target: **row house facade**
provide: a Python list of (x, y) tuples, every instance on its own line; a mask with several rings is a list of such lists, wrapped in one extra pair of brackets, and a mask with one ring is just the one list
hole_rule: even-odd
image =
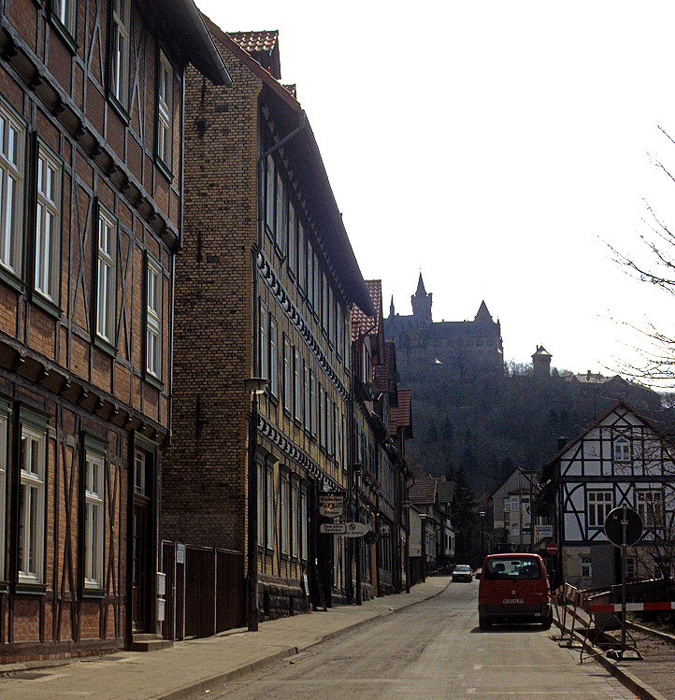
[(544, 466), (541, 477), (542, 485), (537, 512), (547, 512), (553, 527), (554, 538), (560, 545), (560, 550), (552, 564), (560, 579), (582, 588), (608, 586), (621, 581), (620, 549), (609, 541), (604, 528), (607, 517), (613, 509), (625, 505), (639, 513), (644, 531), (634, 547), (628, 547), (627, 578), (672, 577), (673, 555), (673, 528), (675, 524), (675, 452), (670, 438), (655, 424), (623, 401), (619, 401), (572, 441), (563, 446), (554, 458)]
[(489, 499), (492, 505), (492, 534), (495, 540), (495, 551), (535, 551), (540, 539), (535, 531), (536, 519), (532, 513), (531, 504), (539, 490), (539, 477), (537, 472), (528, 472), (517, 466), (508, 477), (491, 495)]
[[(242, 556), (240, 576), (249, 575), (249, 603), (255, 595), (256, 617), (262, 620), (306, 610), (308, 597), (314, 605), (331, 605), (333, 595), (349, 595), (347, 552), (343, 538), (320, 533), (319, 506), (322, 494), (339, 494), (350, 504), (354, 444), (350, 434), (352, 349), (349, 328), (350, 309), (355, 304), (372, 315), (372, 302), (344, 228), (311, 128), (292, 87), (281, 85), (277, 32), (227, 34), (207, 19), (207, 24), (235, 85), (227, 89), (209, 84), (195, 70), (188, 71), (186, 137), (185, 244), (177, 262), (173, 443), (165, 458), (162, 521), (165, 538), (195, 546), (227, 549)], [(244, 380), (262, 379), (266, 387), (253, 405)]]
[(352, 340), (354, 347), (353, 395), (354, 399), (353, 422), (356, 474), (354, 493), (356, 498), (354, 516), (362, 522), (369, 524), (377, 535), (374, 547), (362, 549), (363, 566), (358, 569), (361, 581), (360, 593), (380, 595), (401, 591), (405, 581), (405, 564), (407, 560), (405, 519), (403, 505), (407, 480), (407, 467), (400, 443), (409, 438), (399, 428), (395, 412), (398, 407), (398, 383), (395, 343), (385, 341), (382, 307), (382, 287), (380, 279), (366, 281), (376, 315), (370, 316), (357, 307), (352, 308)]
[(453, 519), (453, 506), (455, 490), (455, 483), (444, 478), (425, 475), (415, 477), (408, 490), (411, 508), (410, 553), (414, 578), (423, 577), (427, 571), (454, 563), (456, 535)]
[(184, 69), (190, 61), (209, 79), (222, 84), (230, 79), (192, 0), (38, 0), (0, 0), (0, 483), (0, 662), (114, 651), (131, 644), (135, 633), (155, 634), (159, 479), (162, 451), (170, 432), (172, 312), (175, 253), (181, 245)]

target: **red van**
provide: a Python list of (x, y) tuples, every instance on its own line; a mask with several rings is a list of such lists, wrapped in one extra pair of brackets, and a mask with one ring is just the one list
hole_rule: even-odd
[(541, 556), (530, 553), (507, 553), (489, 555), (484, 559), (479, 588), (479, 624), (481, 629), (488, 629), (495, 621), (510, 622), (540, 622), (545, 629), (550, 628), (552, 621), (552, 609), (549, 583)]

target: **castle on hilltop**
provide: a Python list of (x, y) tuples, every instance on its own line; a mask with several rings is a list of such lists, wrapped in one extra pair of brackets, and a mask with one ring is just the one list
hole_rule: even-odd
[(426, 292), (421, 272), (416, 291), (411, 297), (412, 315), (404, 316), (395, 313), (393, 296), (389, 315), (385, 320), (385, 336), (396, 343), (397, 359), (401, 368), (421, 368), (426, 365), (443, 365), (453, 374), (461, 378), (490, 374), (502, 375), (503, 371), (503, 348), (499, 321), (494, 321), (483, 300), (473, 320), (453, 322), (434, 322), (432, 318), (432, 294)]

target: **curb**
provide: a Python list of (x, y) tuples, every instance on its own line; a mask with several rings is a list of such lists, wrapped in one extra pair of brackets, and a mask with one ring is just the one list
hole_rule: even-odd
[[(163, 695), (156, 696), (155, 700), (188, 700), (198, 693), (210, 692), (227, 682), (244, 676), (272, 664), (277, 661), (297, 655), (311, 648), (392, 614), (400, 612), (418, 604), (439, 596), (449, 587), (450, 581), (446, 586), (426, 597), (403, 605), (398, 608), (387, 610), (351, 624), (341, 629), (323, 635), (315, 641), (300, 647), (292, 646), (266, 657), (204, 680), (196, 682)], [(667, 700), (667, 699), (659, 697), (653, 700)]]
[[(617, 666), (616, 663), (606, 657), (601, 649), (591, 644), (581, 635), (575, 630), (573, 633), (576, 641), (590, 649), (592, 653), (588, 655), (591, 660), (599, 664), (629, 690), (637, 695), (642, 700), (670, 700), (649, 686), (633, 674)], [(563, 628), (557, 619), (555, 623), (562, 631), (570, 631)]]

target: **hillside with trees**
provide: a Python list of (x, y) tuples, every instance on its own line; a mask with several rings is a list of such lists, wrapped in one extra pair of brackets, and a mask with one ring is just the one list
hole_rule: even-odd
[(554, 369), (548, 377), (536, 376), (531, 367), (512, 364), (506, 367), (503, 376), (484, 376), (461, 381), (442, 364), (410, 367), (399, 361), (402, 385), (413, 390), (414, 439), (409, 444), (409, 464), (413, 470), (438, 476), (463, 470), (478, 497), (490, 493), (518, 466), (528, 469), (538, 469), (557, 453), (560, 438), (571, 440), (621, 398), (649, 418), (672, 433), (672, 410), (662, 407), (662, 397), (657, 393), (619, 377), (577, 376)]

